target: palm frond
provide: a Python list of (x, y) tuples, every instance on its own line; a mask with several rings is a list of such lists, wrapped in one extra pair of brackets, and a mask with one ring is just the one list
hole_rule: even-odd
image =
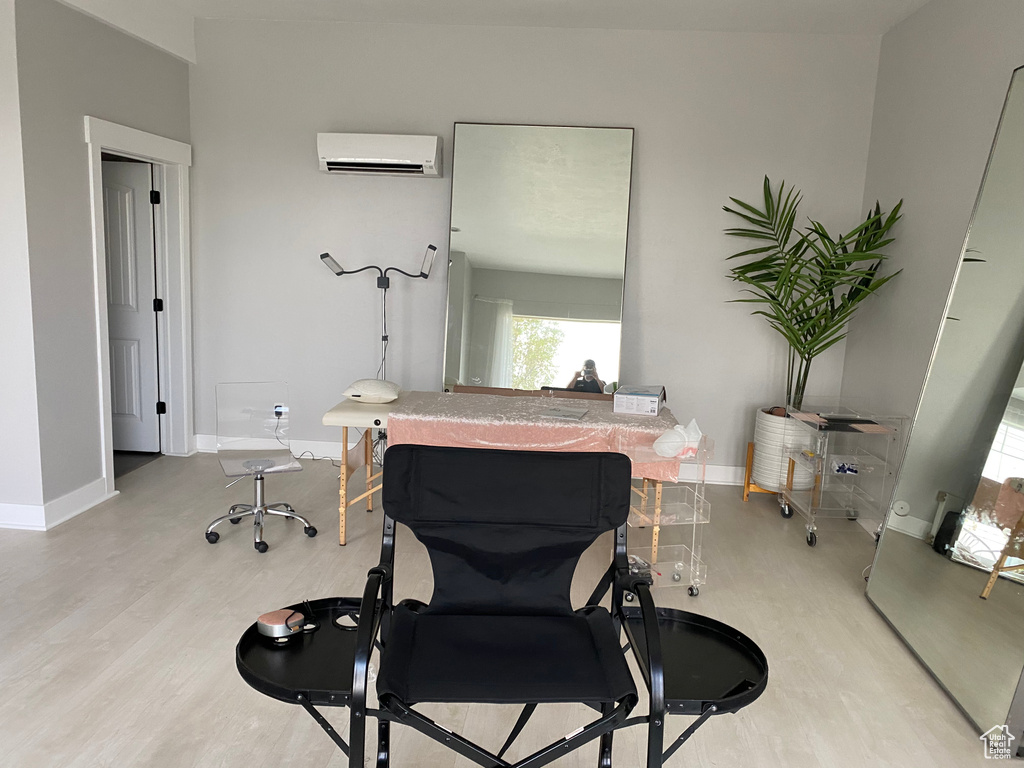
[[(813, 219), (800, 229), (796, 224), (802, 192), (781, 182), (775, 189), (766, 175), (762, 184), (763, 209), (731, 196), (733, 207), (723, 206), (724, 211), (737, 216), (749, 226), (725, 229), (727, 235), (759, 243), (725, 257), (737, 261), (728, 271), (728, 277), (741, 285), (742, 297), (731, 301), (758, 305), (750, 314), (762, 316), (771, 328), (785, 338), (791, 349), (789, 372), (790, 402), (801, 392), (813, 359), (846, 337), (850, 320), (863, 302), (903, 270), (884, 275), (879, 274), (888, 257), (883, 251), (895, 241), (891, 231), (901, 218), (902, 199), (886, 214), (878, 201), (855, 228), (834, 237), (822, 223)], [(965, 256), (964, 261), (977, 260)]]

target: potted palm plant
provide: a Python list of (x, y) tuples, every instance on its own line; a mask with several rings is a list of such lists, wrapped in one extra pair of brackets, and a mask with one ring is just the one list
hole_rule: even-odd
[[(879, 273), (887, 256), (881, 251), (895, 240), (889, 233), (901, 217), (902, 199), (886, 214), (877, 203), (863, 221), (848, 232), (833, 237), (821, 222), (810, 220), (803, 228), (797, 225), (797, 213), (802, 196), (799, 190), (781, 183), (775, 191), (766, 175), (763, 184), (763, 208), (730, 197), (735, 207), (724, 206), (725, 211), (742, 219), (746, 226), (725, 229), (725, 234), (749, 241), (754, 246), (733, 254), (726, 259), (737, 263), (729, 270), (729, 277), (740, 284), (744, 296), (733, 301), (757, 305), (752, 314), (765, 317), (770, 327), (785, 338), (789, 346), (786, 406), (801, 409), (811, 366), (818, 356), (846, 337), (850, 320), (864, 301), (903, 270), (885, 275)], [(757, 433), (782, 435), (782, 427), (771, 423), (786, 411), (778, 408), (758, 410), (755, 437), (753, 482), (767, 490), (779, 490), (784, 448), (780, 439), (768, 441), (777, 445), (766, 446)]]

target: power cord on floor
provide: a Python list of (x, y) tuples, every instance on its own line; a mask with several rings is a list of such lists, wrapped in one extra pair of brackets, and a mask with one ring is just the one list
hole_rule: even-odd
[[(292, 453), (292, 458), (298, 460), (303, 458), (308, 455), (309, 459), (316, 461), (326, 460), (330, 461), (333, 467), (340, 468), (340, 462), (328, 456), (316, 456), (310, 451), (305, 451), (297, 456)], [(280, 422), (282, 417), (282, 413), (275, 413), (276, 417), (274, 436), (278, 443), (290, 450), (290, 445), (282, 440), (279, 435)]]
[(293, 453), (293, 458), (297, 460), (302, 459), (307, 457), (312, 460), (317, 461), (327, 460), (336, 468), (340, 468), (341, 465), (339, 461), (327, 456), (316, 456), (310, 451), (304, 451), (296, 457)]

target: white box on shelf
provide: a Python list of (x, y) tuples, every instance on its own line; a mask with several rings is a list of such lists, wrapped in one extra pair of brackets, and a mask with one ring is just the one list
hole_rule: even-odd
[(661, 386), (629, 386), (623, 385), (614, 394), (613, 412), (618, 413), (655, 416), (659, 414), (666, 398), (665, 388)]

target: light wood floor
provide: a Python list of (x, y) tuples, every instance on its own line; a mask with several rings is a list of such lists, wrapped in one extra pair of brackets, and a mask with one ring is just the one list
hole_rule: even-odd
[[(0, 764), (5, 767), (188, 766), (346, 766), (343, 756), (302, 709), (272, 700), (246, 687), (235, 670), (233, 651), (239, 634), (261, 613), (309, 597), (361, 594), (365, 573), (377, 560), (380, 514), (350, 513), (348, 547), (337, 546), (337, 472), (326, 462), (304, 462), (305, 472), (267, 479), (268, 494), (310, 516), (322, 535), (307, 540), (298, 524), (274, 519), (265, 530), (271, 550), (263, 556), (252, 550), (250, 526), (223, 527), (221, 542), (211, 547), (202, 536), (206, 524), (252, 491), (241, 483), (228, 490), (214, 455), (163, 457), (118, 480), (121, 495), (49, 532), (0, 531), (0, 592), (5, 620), (0, 629)], [(861, 573), (872, 557), (873, 541), (856, 523), (822, 530), (817, 548), (807, 548), (799, 521), (781, 519), (774, 498), (759, 495), (743, 505), (737, 488), (713, 488), (712, 519), (705, 536), (710, 581), (695, 600), (678, 589), (658, 590), (657, 603), (702, 612), (735, 626), (761, 644), (771, 668), (768, 691), (739, 714), (713, 718), (670, 761), (669, 766), (935, 767), (985, 765), (976, 732), (866, 601)], [(494, 705), (426, 710), (445, 725), (496, 749), (516, 715)], [(415, 733), (397, 726), (392, 734), (394, 767), (441, 768), (472, 765)], [(530, 724), (510, 757), (522, 756), (592, 718), (590, 709), (550, 706)], [(429, 597), (430, 581), (426, 554), (407, 532), (400, 532), (396, 596)], [(644, 734), (633, 728), (615, 735), (615, 765), (631, 768), (642, 764)], [(605, 551), (586, 554), (576, 578), (581, 599), (605, 563)], [(554, 763), (559, 767), (595, 765), (596, 744)], [(689, 718), (670, 718), (670, 733), (680, 733)], [(346, 710), (328, 710), (343, 732)]]

